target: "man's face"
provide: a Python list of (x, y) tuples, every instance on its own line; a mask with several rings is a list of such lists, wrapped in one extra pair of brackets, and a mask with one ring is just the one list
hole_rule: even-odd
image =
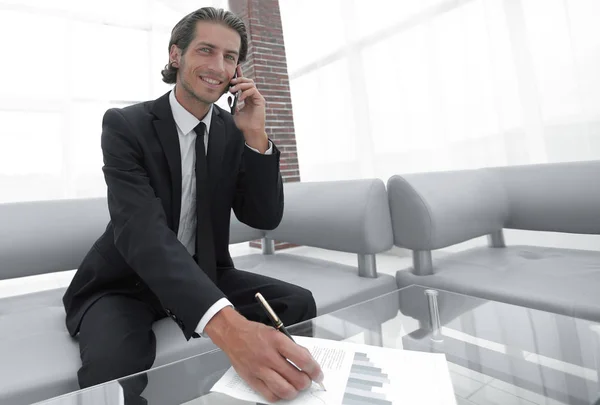
[(196, 26), (195, 38), (191, 42), (184, 55), (181, 55), (180, 50), (175, 47), (171, 50), (172, 54), (171, 59), (178, 61), (178, 69), (177, 83), (187, 94), (198, 101), (208, 104), (216, 102), (222, 95), (228, 91), (230, 81), (234, 75), (238, 60), (241, 38), (235, 30), (216, 23), (208, 22), (198, 22)]

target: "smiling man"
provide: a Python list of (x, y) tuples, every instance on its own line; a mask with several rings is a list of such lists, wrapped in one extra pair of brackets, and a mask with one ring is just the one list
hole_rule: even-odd
[[(102, 126), (101, 144), (104, 160), (103, 170), (108, 189), (109, 224), (82, 262), (63, 298), (68, 332), (79, 339), (82, 365), (78, 373), (80, 388), (87, 387), (149, 369), (155, 360), (156, 340), (152, 328), (153, 322), (170, 316), (186, 338), (207, 336), (224, 351), (239, 374), (268, 400), (289, 399), (310, 386), (310, 379), (320, 382), (323, 377), (319, 366), (306, 350), (269, 326), (267, 317), (253, 297), (259, 291), (287, 325), (315, 317), (317, 311), (310, 291), (278, 280), (235, 269), (228, 250), (231, 209), (239, 220), (254, 228), (273, 229), (280, 223), (283, 210), (283, 192), (278, 150), (265, 133), (265, 101), (253, 81), (243, 76), (239, 64), (244, 61), (248, 48), (246, 31), (242, 21), (232, 13), (212, 8), (203, 8), (184, 17), (173, 29), (169, 46), (169, 63), (162, 72), (163, 80), (175, 88), (156, 100), (106, 112)], [(122, 383), (126, 404), (146, 403), (141, 394), (147, 383), (146, 377), (139, 377)], [(240, 93), (240, 106), (233, 115), (214, 104), (227, 91)], [(305, 371), (301, 372), (288, 362), (286, 357)]]

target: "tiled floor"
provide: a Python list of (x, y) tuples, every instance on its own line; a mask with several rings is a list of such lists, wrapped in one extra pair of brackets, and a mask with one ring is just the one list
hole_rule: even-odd
[[(450, 363), (449, 367), (454, 389), (460, 404), (490, 405), (567, 405), (557, 401), (546, 398), (536, 393), (490, 377), (466, 368)], [(465, 400), (468, 402), (460, 402), (460, 400)]]
[[(457, 398), (458, 404), (481, 405), (491, 405), (495, 404), (510, 405), (514, 404), (525, 405), (564, 405), (557, 401), (549, 400), (537, 394), (489, 377), (466, 368), (449, 363), (449, 367)], [(0, 281), (0, 298), (67, 286), (73, 276), (74, 270), (59, 273), (9, 280)], [(377, 256), (377, 268), (380, 273), (394, 275), (397, 270), (410, 268), (413, 259), (402, 251), (395, 250)], [(356, 255), (339, 252), (334, 252), (321, 249), (305, 247), (298, 247), (285, 251), (290, 253), (329, 260), (349, 265), (356, 266), (357, 260)], [(231, 253), (234, 258), (245, 254), (260, 252), (245, 244), (231, 245)], [(196, 405), (205, 403), (202, 399), (188, 403)], [(478, 345), (485, 345), (485, 342), (477, 341)], [(438, 255), (445, 255), (441, 251)]]

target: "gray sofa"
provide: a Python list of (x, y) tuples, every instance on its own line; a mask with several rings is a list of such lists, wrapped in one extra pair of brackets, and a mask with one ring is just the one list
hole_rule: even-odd
[[(240, 222), (232, 215), (230, 243), (239, 243), (263, 238), (263, 253), (234, 258), (235, 267), (275, 277), (312, 290), (320, 315), (397, 289), (393, 276), (377, 274), (375, 255), (392, 247), (393, 240), (387, 194), (382, 180), (356, 180), (342, 182), (290, 183), (285, 185), (285, 205), (283, 221), (276, 230), (266, 232), (250, 228)], [(80, 365), (77, 341), (69, 336), (64, 325), (64, 311), (61, 300), (63, 288), (0, 299), (0, 404), (27, 404), (67, 393), (78, 389), (76, 373)], [(96, 239), (106, 227), (109, 217), (105, 198), (0, 204), (0, 280), (75, 269)], [(209, 339), (192, 339), (187, 343), (176, 324), (168, 317), (154, 324), (157, 341), (156, 367), (215, 348)], [(357, 254), (357, 266), (351, 266), (274, 251), (273, 240)], [(391, 307), (389, 312), (364, 320), (366, 327), (379, 324), (397, 314), (397, 307)]]
[[(315, 297), (319, 315), (413, 284), (418, 284), (582, 318), (600, 322), (600, 252), (525, 246), (504, 246), (503, 228), (600, 235), (600, 162), (577, 163), (522, 166), (453, 172), (399, 175), (389, 178), (387, 192), (382, 180), (361, 180), (286, 184), (284, 217), (278, 229), (267, 232), (246, 227), (232, 215), (230, 243), (239, 243), (257, 239), (263, 239), (263, 253), (234, 258), (235, 267), (279, 278), (309, 288)], [(25, 404), (77, 390), (76, 372), (80, 364), (77, 342), (69, 337), (64, 325), (63, 288), (0, 300), (0, 404)], [(108, 215), (105, 199), (0, 204), (0, 280), (74, 269), (106, 226)], [(215, 348), (208, 339), (196, 339), (186, 342), (178, 328), (169, 317), (153, 325), (158, 340), (155, 367)], [(273, 240), (357, 254), (357, 265), (352, 266), (274, 251)], [(392, 245), (413, 250), (414, 268), (397, 271), (396, 277), (377, 274), (375, 255), (390, 249)], [(488, 235), (490, 246), (474, 248), (433, 261), (431, 252), (484, 235)], [(386, 313), (365, 314), (357, 327), (373, 330), (372, 338), (377, 339), (378, 325), (397, 314), (399, 303), (394, 303)], [(443, 305), (442, 318), (445, 324), (460, 315), (461, 305)]]
[[(413, 250), (413, 267), (407, 271), (397, 271), (398, 287), (415, 284), (432, 287), (600, 322), (600, 252), (535, 246), (505, 246), (503, 228), (526, 230), (600, 235), (600, 161), (585, 162), (520, 166), (449, 172), (397, 175), (389, 179), (387, 187), (391, 211), (395, 245)], [(432, 261), (432, 251), (470, 240), (488, 234), (489, 247), (477, 247)]]

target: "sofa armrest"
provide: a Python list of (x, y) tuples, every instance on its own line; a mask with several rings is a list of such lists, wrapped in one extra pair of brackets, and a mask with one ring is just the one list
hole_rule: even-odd
[(486, 169), (500, 180), (504, 186), (510, 204), (510, 217), (505, 226), (506, 228), (536, 231), (574, 233), (595, 235), (600, 234), (600, 216), (598, 212), (600, 205), (600, 186), (597, 180), (600, 176), (600, 161), (583, 161), (579, 162), (551, 163), (491, 168)]
[(362, 179), (358, 180), (285, 183), (285, 200), (284, 213), (280, 225), (275, 229), (266, 232), (267, 238), (301, 245), (362, 255), (373, 255), (392, 248), (392, 233), (390, 215), (385, 184), (379, 179)]
[(388, 194), (395, 245), (417, 251), (428, 251), (442, 248), (501, 230), (509, 216), (508, 200), (502, 185), (493, 174), (480, 170), (470, 170), (466, 171), (441, 172), (399, 175), (392, 176), (388, 181)]

